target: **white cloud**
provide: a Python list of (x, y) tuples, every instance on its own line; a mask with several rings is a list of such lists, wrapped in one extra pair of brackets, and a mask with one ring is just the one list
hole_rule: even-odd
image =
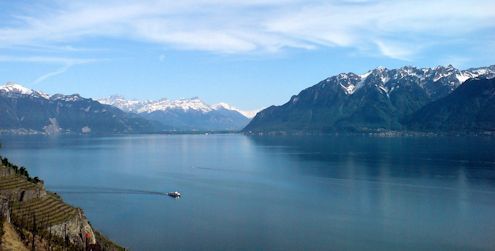
[(56, 71), (49, 72), (39, 77), (33, 81), (33, 84), (37, 84), (44, 81), (49, 78), (54, 76), (62, 74), (68, 70), (68, 69), (72, 67), (72, 64), (67, 64), (62, 67), (58, 69), (54, 70)]
[(480, 0), (475, 3), (467, 0), (452, 1), (440, 0), (391, 1), (339, 0), (330, 1), (274, 0), (260, 1), (199, 0), (167, 1), (149, 0), (147, 1), (57, 1), (42, 10), (33, 9), (22, 17), (11, 17), (21, 23), (15, 26), (4, 25), (0, 27), (0, 47), (39, 44), (50, 46), (59, 43), (97, 37), (109, 37), (154, 43), (180, 49), (208, 51), (222, 53), (276, 52), (284, 48), (314, 49), (321, 47), (372, 48), (383, 56), (406, 60), (418, 53), (424, 48), (435, 42), (440, 43), (445, 40), (464, 38), (472, 33), (495, 29), (495, 2), (491, 0)]
[(98, 61), (102, 61), (104, 59), (96, 59), (90, 58), (86, 59), (76, 58), (65, 57), (47, 56), (18, 56), (4, 55), (0, 55), (0, 62), (18, 62), (41, 63), (45, 63), (68, 64), (72, 64), (70, 65), (81, 64), (90, 63)]
[(376, 40), (375, 42), (380, 52), (384, 55), (391, 58), (398, 59), (406, 61), (410, 61), (412, 56), (419, 50), (413, 45), (406, 45), (398, 43), (394, 43)]
[(78, 58), (58, 57), (36, 56), (10, 56), (0, 55), (0, 62), (18, 62), (39, 63), (62, 64), (62, 66), (53, 71), (47, 73), (40, 76), (33, 81), (33, 84), (37, 84), (42, 82), (49, 78), (59, 75), (64, 73), (72, 67), (76, 65), (91, 63), (104, 60), (102, 59), (82, 59)]

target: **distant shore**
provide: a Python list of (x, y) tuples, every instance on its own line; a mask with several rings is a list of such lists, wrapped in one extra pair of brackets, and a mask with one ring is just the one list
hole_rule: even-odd
[(170, 135), (180, 135), (189, 134), (193, 135), (216, 134), (234, 134), (243, 133), (240, 131), (229, 130), (215, 131), (194, 131), (196, 130), (190, 131), (159, 131), (147, 132), (125, 133), (97, 133), (63, 132), (53, 133), (28, 129), (0, 129), (0, 135), (13, 136), (19, 135), (20, 136), (30, 135), (51, 136), (61, 135), (86, 136), (98, 136), (131, 135), (147, 135), (154, 134), (161, 135), (159, 134)]
[(439, 132), (417, 131), (401, 131), (381, 130), (376, 131), (350, 132), (329, 132), (307, 131), (277, 131), (255, 132), (242, 132), (246, 135), (259, 136), (326, 136), (350, 135), (359, 136), (368, 136), (391, 137), (395, 137), (404, 136), (411, 137), (420, 136), (424, 137), (445, 136), (495, 136), (495, 131), (468, 132), (466, 131)]
[(53, 134), (40, 131), (20, 129), (14, 129), (10, 130), (0, 129), (0, 136), (83, 136), (117, 136), (140, 135), (188, 135), (231, 134), (240, 134), (254, 136), (312, 136), (316, 135), (323, 136), (352, 135), (389, 137), (408, 136), (406, 137), (423, 136), (431, 137), (436, 136), (495, 136), (495, 131), (438, 131), (434, 132), (428, 131), (408, 131), (380, 130), (358, 131), (333, 131), (329, 132), (315, 131), (295, 131), (297, 130), (287, 131), (282, 130), (276, 131), (227, 131), (174, 131), (147, 132), (135, 133), (114, 133), (116, 134), (101, 133), (103, 134), (95, 133), (88, 134), (67, 132)]

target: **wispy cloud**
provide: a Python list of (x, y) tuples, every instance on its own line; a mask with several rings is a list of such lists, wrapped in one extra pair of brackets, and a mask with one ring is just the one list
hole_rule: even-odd
[(48, 63), (65, 64), (69, 64), (73, 65), (78, 64), (83, 64), (88, 63), (105, 60), (106, 59), (84, 58), (59, 57), (53, 56), (20, 56), (4, 55), (0, 55), (0, 62), (19, 62), (42, 63)]
[(37, 84), (44, 81), (45, 80), (51, 77), (59, 75), (65, 72), (70, 68), (72, 67), (72, 64), (67, 64), (62, 67), (56, 70), (45, 74), (39, 77), (33, 81), (33, 84)]
[(64, 73), (74, 66), (84, 64), (91, 63), (104, 60), (102, 59), (91, 59), (93, 58), (85, 59), (77, 58), (61, 57), (39, 56), (10, 56), (0, 55), (0, 62), (19, 62), (51, 64), (62, 64), (62, 67), (59, 67), (55, 70), (42, 75), (37, 78), (33, 81), (33, 84), (37, 84), (42, 82), (50, 78)]
[[(159, 44), (179, 49), (209, 51), (219, 53), (275, 52), (285, 48), (313, 49), (322, 47), (373, 48), (375, 52), (387, 57), (405, 60), (419, 53), (431, 43), (468, 36), (472, 33), (487, 30), (493, 34), (495, 27), (495, 3), (491, 0), (480, 0), (475, 3), (467, 0), (452, 1), (440, 0), (436, 1), (420, 0), (412, 1), (364, 0), (304, 1), (300, 0), (232, 1), (227, 0), (175, 1), (87, 1), (79, 2), (55, 1), (43, 11), (32, 10), (21, 17), (12, 17), (21, 24), (13, 25), (1, 25), (0, 30), (0, 46), (15, 46), (30, 44), (44, 44), (48, 46), (54, 46), (62, 42), (98, 37), (108, 37), (141, 41)], [(477, 39), (489, 39), (488, 36)]]
[(380, 52), (384, 55), (391, 58), (398, 59), (406, 61), (411, 61), (411, 57), (416, 54), (416, 52), (420, 49), (417, 46), (409, 44), (402, 44), (395, 42), (387, 42), (378, 40), (374, 42), (377, 46)]

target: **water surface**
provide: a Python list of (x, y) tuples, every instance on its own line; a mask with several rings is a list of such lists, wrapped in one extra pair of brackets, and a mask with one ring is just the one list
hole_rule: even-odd
[[(0, 152), (14, 162), (27, 167), (31, 174), (43, 178), (48, 188), (61, 194), (66, 201), (83, 209), (94, 226), (115, 241), (134, 250), (380, 250), (495, 250), (495, 139), (478, 137), (390, 137), (344, 136), (252, 137), (239, 135), (137, 135), (113, 137), (0, 137), (3, 147)], [(176, 200), (156, 193), (177, 190), (183, 192), (183, 198)]]

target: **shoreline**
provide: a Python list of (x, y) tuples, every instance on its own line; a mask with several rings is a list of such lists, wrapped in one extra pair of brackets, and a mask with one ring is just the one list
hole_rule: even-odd
[(463, 131), (441, 132), (419, 131), (401, 131), (385, 130), (354, 132), (348, 132), (344, 131), (340, 132), (301, 131), (257, 131), (253, 132), (235, 131), (178, 131), (156, 132), (132, 133), (99, 134), (97, 133), (88, 134), (74, 133), (68, 133), (50, 134), (42, 132), (30, 133), (25, 133), (7, 132), (4, 130), (0, 130), (0, 136), (14, 137), (17, 136), (33, 136), (52, 137), (63, 136), (86, 137), (112, 137), (125, 136), (148, 135), (229, 135), (236, 134), (250, 136), (365, 136), (388, 137), (435, 137), (452, 136), (456, 137), (461, 136), (470, 136), (491, 137), (495, 137), (495, 131), (485, 131), (473, 132)]

